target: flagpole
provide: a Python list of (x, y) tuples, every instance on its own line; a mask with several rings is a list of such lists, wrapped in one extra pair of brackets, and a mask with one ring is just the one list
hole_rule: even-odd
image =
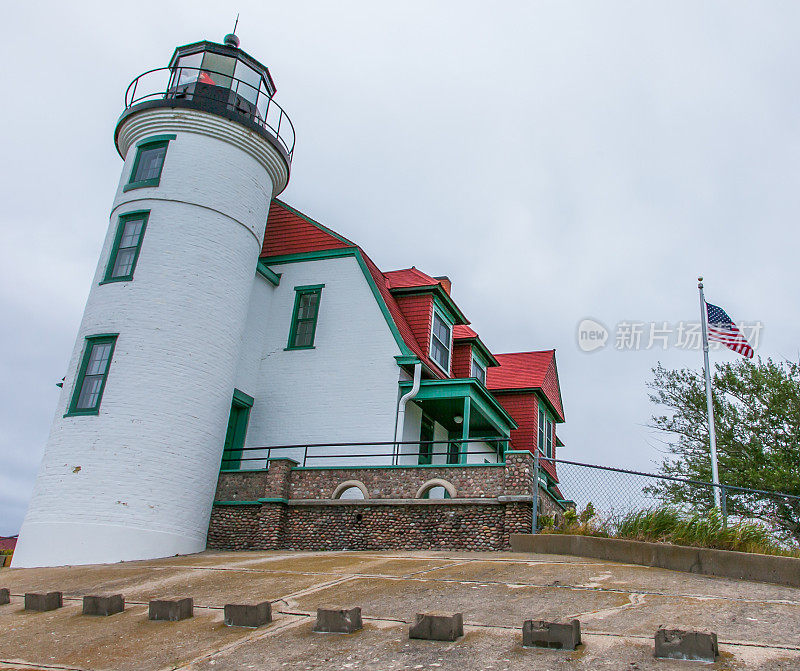
[(709, 358), (708, 330), (707, 325), (707, 309), (704, 295), (702, 277), (698, 277), (698, 286), (700, 298), (701, 321), (702, 327), (704, 361), (708, 424), (710, 443), (712, 474), (715, 506), (721, 510), (720, 484), (718, 470), (714, 415)]

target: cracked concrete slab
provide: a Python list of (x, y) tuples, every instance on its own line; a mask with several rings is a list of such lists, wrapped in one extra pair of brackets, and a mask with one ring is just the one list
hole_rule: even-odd
[[(669, 595), (686, 595), (738, 599), (742, 598), (740, 581), (649, 567), (609, 563), (581, 564), (548, 563), (540, 561), (508, 561), (500, 563), (475, 560), (452, 567), (447, 566), (429, 571), (426, 577), (481, 581), (512, 582), (540, 585), (562, 584), (588, 588), (627, 591), (642, 589), (645, 584), (647, 591)], [(760, 583), (748, 583), (747, 599), (800, 601), (800, 589)]]
[[(654, 659), (651, 640), (584, 635), (584, 644), (574, 651), (555, 651), (522, 648), (521, 632), (498, 629), (465, 628), (465, 637), (455, 642), (409, 640), (407, 626), (396, 623), (365, 622), (364, 629), (354, 634), (324, 639), (324, 654), (319, 653), (320, 635), (311, 631), (311, 622), (304, 622), (279, 637), (263, 638), (209, 657), (188, 666), (192, 671), (238, 671), (242, 669), (287, 669), (309, 671), (340, 669), (393, 671), (411, 669), (450, 671), (574, 671), (584, 669), (603, 671), (685, 671), (685, 662)], [(788, 671), (800, 665), (800, 652), (764, 651), (754, 654), (748, 650), (743, 656), (737, 651), (726, 651), (717, 663), (703, 666), (708, 669), (733, 670), (746, 668), (758, 671)], [(265, 660), (271, 660), (271, 666), (264, 666)]]
[[(491, 669), (601, 669), (632, 671), (684, 669), (686, 662), (653, 659), (653, 636), (659, 625), (688, 629), (712, 629), (720, 635), (721, 659), (707, 669), (800, 670), (800, 589), (713, 578), (588, 559), (515, 553), (419, 552), (282, 552), (211, 553), (123, 564), (42, 569), (0, 569), (0, 587), (11, 587), (12, 603), (0, 607), (0, 669), (122, 670), (210, 669), (453, 669), (459, 671)], [(585, 646), (573, 652), (528, 650), (521, 647), (521, 625), (525, 619), (561, 620), (579, 617)], [(464, 612), (465, 637), (456, 643), (408, 640), (408, 624), (418, 612), (428, 610)], [(362, 607), (365, 627), (359, 634), (327, 637), (310, 632), (317, 606), (331, 603)], [(275, 622), (256, 631), (225, 627), (221, 607), (225, 603), (271, 600)], [(148, 622), (146, 601), (151, 598), (194, 597), (195, 617), (179, 622)], [(129, 605), (125, 612), (104, 618), (81, 616), (81, 596), (100, 593), (122, 593)], [(25, 613), (22, 609), (22, 592), (63, 590), (64, 608), (46, 613)]]
[(598, 609), (623, 605), (628, 602), (628, 594), (612, 593), (590, 593), (553, 588), (431, 580), (420, 577), (410, 579), (358, 578), (321, 590), (313, 595), (290, 600), (290, 606), (307, 613), (312, 610), (317, 599), (327, 602), (360, 605), (365, 616), (400, 620), (411, 622), (416, 613), (426, 609), (450, 612), (463, 612), (465, 622), (499, 626), (522, 624), (525, 619), (559, 620), (586, 609), (589, 603)]

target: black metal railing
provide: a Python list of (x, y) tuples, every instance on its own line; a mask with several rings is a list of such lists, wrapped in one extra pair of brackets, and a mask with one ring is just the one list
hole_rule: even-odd
[(265, 130), (280, 143), (291, 163), (295, 142), (295, 133), (293, 125), (287, 114), (265, 89), (264, 85), (257, 86), (227, 74), (203, 68), (176, 67), (152, 69), (136, 77), (127, 88), (125, 96), (125, 108), (156, 100), (180, 100), (195, 101), (211, 108), (218, 108), (241, 117)]
[[(363, 463), (358, 465), (373, 465), (377, 468), (388, 465), (416, 465), (454, 466), (463, 465), (465, 459), (470, 455), (496, 456), (497, 461), (492, 463), (503, 463), (503, 456), (508, 447), (509, 440), (491, 437), (462, 440), (400, 441), (382, 441), (287, 445), (275, 446), (247, 447), (223, 452), (222, 470), (234, 470), (247, 461), (251, 466), (268, 468), (269, 461), (278, 458), (292, 458), (305, 468), (320, 460), (358, 459), (382, 460), (386, 462)], [(493, 449), (494, 453), (468, 448), (473, 444), (486, 444)], [(318, 453), (323, 451), (327, 452), (333, 448), (364, 448), (364, 451), (347, 449), (332, 453)], [(418, 462), (410, 464), (404, 464), (399, 461), (407, 457), (416, 458)], [(434, 458), (444, 458), (444, 463), (434, 462)], [(437, 446), (445, 446), (444, 450), (437, 451)], [(408, 446), (417, 447), (415, 451)]]

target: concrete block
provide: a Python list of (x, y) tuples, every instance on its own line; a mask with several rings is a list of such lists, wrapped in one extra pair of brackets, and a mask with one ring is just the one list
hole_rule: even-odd
[(333, 607), (322, 607), (317, 609), (317, 618), (313, 629), (315, 632), (328, 633), (352, 633), (359, 630), (363, 627), (360, 607), (349, 608)]
[(688, 660), (699, 660), (713, 662), (719, 654), (717, 635), (712, 632), (688, 631), (676, 629), (669, 629), (659, 628), (655, 635), (655, 657)]
[(10, 591), (6, 588), (2, 588), (0, 591), (0, 605), (10, 604)]
[(269, 623), (272, 619), (271, 612), (271, 605), (269, 601), (265, 601), (257, 604), (226, 604), (224, 607), (224, 623), (228, 626), (259, 627)]
[(149, 611), (148, 618), (151, 620), (168, 621), (179, 621), (193, 616), (193, 598), (182, 598), (173, 600), (151, 600), (149, 603)]
[(48, 611), (57, 609), (62, 607), (63, 603), (62, 592), (50, 592), (48, 593), (26, 593), (24, 599), (24, 606), (25, 610), (36, 611)]
[(548, 622), (539, 620), (528, 620), (523, 623), (523, 647), (541, 647), (559, 649), (573, 650), (581, 643), (580, 624), (579, 620), (574, 619), (565, 623)]
[(445, 641), (454, 641), (463, 635), (463, 613), (445, 613), (431, 612), (431, 613), (417, 613), (415, 624), (410, 627), (409, 638), (414, 639)]
[(125, 605), (124, 597), (119, 594), (114, 595), (108, 595), (104, 596), (98, 595), (85, 596), (83, 599), (83, 606), (82, 613), (86, 615), (109, 616), (124, 611)]

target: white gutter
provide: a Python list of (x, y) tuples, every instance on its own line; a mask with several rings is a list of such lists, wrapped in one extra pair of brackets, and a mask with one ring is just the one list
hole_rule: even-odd
[(396, 463), (399, 452), (399, 442), (401, 442), (401, 436), (404, 425), (405, 413), (406, 406), (409, 400), (413, 399), (418, 393), (420, 388), (422, 365), (420, 361), (414, 365), (414, 371), (413, 382), (411, 390), (400, 398), (398, 405), (397, 417), (395, 431), (394, 462)]

